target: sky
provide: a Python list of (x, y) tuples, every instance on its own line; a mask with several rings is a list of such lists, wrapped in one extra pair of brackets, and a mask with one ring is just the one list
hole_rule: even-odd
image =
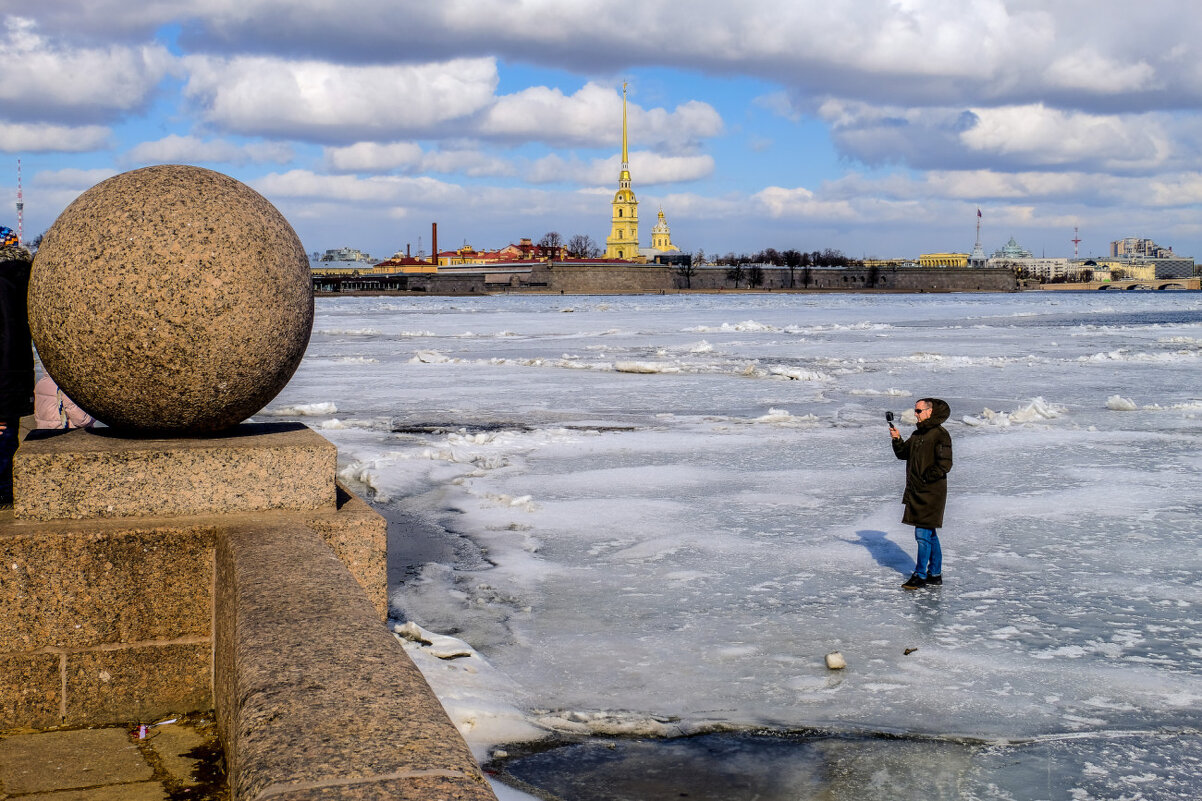
[(352, 246), (380, 258), (430, 247), (431, 223), (438, 222), (439, 247), (500, 248), (523, 237), (586, 234), (603, 246), (619, 170), (622, 85), (628, 84), (630, 165), (645, 247), (660, 207), (681, 250), (714, 253), (836, 248), (854, 257), (913, 258), (924, 252), (971, 250), (980, 213), (982, 246), (991, 253), (1012, 237), (1036, 255), (1071, 256), (1076, 226), (1082, 255), (1106, 255), (1110, 240), (1138, 235), (1202, 260), (1202, 18), (1186, 0), (1056, 0), (743, 0), (739, 2), (644, 0), (142, 0), (0, 0), (0, 190), (10, 201), (0, 206), (0, 222), (16, 228), (17, 164), (20, 159), (26, 241), (44, 231), (77, 195), (109, 176), (156, 163), (189, 163), (226, 173), (259, 191), (289, 219), (308, 252)]

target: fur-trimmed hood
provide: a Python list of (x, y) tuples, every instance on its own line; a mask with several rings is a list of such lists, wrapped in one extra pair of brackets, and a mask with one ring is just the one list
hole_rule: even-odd
[(919, 423), (917, 427), (921, 430), (925, 430), (939, 426), (948, 420), (950, 416), (950, 407), (946, 402), (941, 399), (935, 398), (923, 398), (932, 405), (932, 413), (926, 420)]

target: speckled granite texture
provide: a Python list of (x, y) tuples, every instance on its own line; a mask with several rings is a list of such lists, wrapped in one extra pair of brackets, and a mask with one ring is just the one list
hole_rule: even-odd
[(228, 530), (218, 536), (217, 563), (215, 696), (231, 788), (238, 799), (454, 798), (475, 801), (496, 801), (467, 747), (415, 666), (379, 620), (369, 600), (355, 589), (354, 579), (316, 532), (263, 524)]
[(0, 730), (19, 727), (36, 728), (47, 728), (61, 723), (62, 656), (54, 653), (22, 653), (18, 654), (0, 654)]
[(351, 573), (367, 595), (381, 621), (388, 621), (387, 556), (387, 521), (360, 498), (339, 485), (337, 510), (319, 510), (306, 518), (306, 524), (319, 533), (333, 552)]
[(212, 660), (212, 642), (206, 640), (192, 643), (156, 643), (112, 649), (96, 649), (69, 655), (66, 666), (66, 696), (70, 701), (63, 721), (68, 725), (87, 725), (97, 721), (150, 721), (173, 713), (197, 711), (212, 708), (213, 702), (211, 690)]
[(230, 430), (227, 436), (165, 440), (122, 438), (107, 429), (33, 432), (20, 447), (14, 462), (14, 511), (17, 519), (38, 520), (217, 514), (276, 509), (334, 508), (337, 449), (332, 443), (301, 424), (278, 423), (274, 424), (245, 424)]
[(145, 433), (194, 434), (223, 430), (255, 414), (283, 388), (301, 361), (313, 326), (313, 303), (307, 255), (291, 226), (265, 198), (229, 176), (196, 167), (169, 165), (144, 168), (118, 175), (89, 189), (67, 208), (46, 233), (35, 259), (29, 289), (30, 326), (42, 362), (64, 391), (83, 408), (108, 425)]
[[(338, 508), (187, 517), (52, 521), (14, 520), (11, 510), (0, 512), (0, 691), (0, 729), (122, 723), (173, 712), (212, 708), (211, 669), (214, 563), (214, 545), (219, 531), (266, 522), (316, 535), (335, 546), (326, 552), (342, 562), (362, 588), (347, 589), (371, 608), (377, 627), (386, 616), (385, 521), (360, 499), (340, 488)], [(281, 581), (304, 578), (284, 566)]]
[(11, 666), (0, 670), (0, 729), (80, 724), (128, 722), (165, 713), (211, 708), (211, 641), (214, 520), (152, 521), (76, 521), (65, 523), (17, 522), (5, 511), (0, 527), (0, 665)]
[(82, 523), (60, 528), (45, 524), (0, 526), (0, 623), (0, 654), (48, 648), (77, 651), (101, 645), (209, 637), (214, 525), (166, 525), (164, 520), (159, 523), (126, 528), (112, 523)]

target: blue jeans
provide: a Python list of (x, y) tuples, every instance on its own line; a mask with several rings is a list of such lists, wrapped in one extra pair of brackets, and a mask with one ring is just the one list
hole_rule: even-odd
[(917, 560), (914, 572), (921, 578), (941, 575), (941, 569), (942, 555), (940, 543), (935, 529), (929, 528), (915, 527), (915, 536), (918, 546)]

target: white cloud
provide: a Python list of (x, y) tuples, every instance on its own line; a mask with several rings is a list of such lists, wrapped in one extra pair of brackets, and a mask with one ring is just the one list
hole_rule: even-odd
[(426, 130), (478, 112), (491, 103), (498, 78), (493, 58), (462, 59), (419, 65), (354, 66), (315, 61), (291, 61), (270, 57), (238, 56), (229, 59), (195, 55), (184, 59), (189, 75), (184, 94), (203, 105), (202, 115), (211, 122), (238, 133), (289, 136), (335, 142), (360, 140), (366, 137), (390, 138), (400, 132)]
[(349, 172), (384, 172), (399, 168), (411, 167), (420, 163), (423, 155), (423, 150), (418, 144), (410, 142), (379, 143), (375, 142), (359, 142), (345, 147), (327, 147), (324, 152), (327, 163), (335, 170)]
[(39, 34), (35, 20), (23, 17), (5, 16), (3, 37), (0, 41), (0, 105), (7, 116), (25, 121), (72, 122), (107, 121), (144, 106), (156, 85), (173, 68), (174, 60), (162, 45), (89, 47), (74, 42), (49, 39)]
[(1037, 105), (971, 109), (978, 122), (960, 134), (960, 140), (972, 150), (998, 156), (1017, 157), (1030, 164), (1048, 165), (1099, 162), (1110, 168), (1117, 169), (1129, 166), (1151, 167), (1163, 164), (1172, 154), (1172, 146), (1157, 120), (1146, 116), (1096, 115), (1052, 109)]
[(44, 170), (37, 172), (34, 179), (37, 184), (44, 187), (61, 187), (74, 188), (81, 192), (100, 182), (116, 175), (118, 171), (102, 168), (84, 170), (80, 169), (68, 168), (57, 170)]
[(104, 126), (91, 125), (75, 127), (42, 123), (23, 123), (12, 124), (0, 122), (0, 151), (11, 152), (84, 152), (103, 148), (107, 146), (110, 130)]
[(988, 170), (966, 171), (930, 171), (918, 186), (920, 196), (974, 200), (1063, 199), (1076, 197), (1080, 195), (1105, 191), (1110, 184), (1103, 177), (1088, 173), (1027, 171), (1011, 173)]
[(424, 152), (419, 144), (411, 142), (395, 142), (389, 143), (359, 142), (346, 147), (329, 147), (325, 149), (326, 162), (335, 170), (343, 172), (388, 172), (396, 170), (406, 173), (461, 173), (473, 177), (514, 175), (517, 169), (510, 162), (489, 155), (478, 150), (460, 149), (442, 149)]
[(769, 186), (754, 194), (751, 199), (755, 206), (770, 216), (776, 218), (816, 218), (826, 220), (841, 220), (848, 221), (857, 220), (859, 216), (850, 202), (843, 200), (823, 200), (815, 196), (813, 192), (804, 188), (789, 188)]
[(1086, 47), (1057, 58), (1049, 65), (1046, 74), (1050, 84), (1068, 89), (1103, 94), (1144, 91), (1151, 88), (1156, 76), (1156, 70), (1144, 60), (1126, 63), (1118, 62)]
[[(556, 88), (536, 86), (499, 98), (483, 117), (480, 127), (481, 134), (525, 140), (532, 139), (557, 144), (617, 147), (620, 143), (621, 93), (613, 88), (590, 82), (570, 96)], [(631, 140), (652, 146), (663, 145), (678, 148), (686, 147), (701, 139), (718, 135), (723, 129), (722, 119), (713, 106), (699, 101), (688, 101), (671, 112), (661, 108), (645, 109), (628, 100), (628, 127)]]
[(876, 106), (858, 101), (830, 98), (819, 105), (818, 114), (831, 126), (832, 140), (844, 154), (871, 164), (902, 163), (919, 168), (1007, 168), (1016, 170), (1053, 167), (1125, 172), (1150, 171), (1173, 166), (1173, 161), (1189, 161), (1193, 152), (1181, 149), (1180, 143), (1196, 139), (1195, 127), (1168, 114), (1095, 114), (1060, 110), (1041, 103), (1018, 106), (986, 107), (918, 107)]
[(480, 151), (462, 149), (464, 150), (439, 150), (425, 153), (420, 165), (421, 171), (446, 174), (461, 173), (473, 177), (496, 176), (511, 176), (518, 173), (518, 168), (512, 163), (504, 159), (494, 157)]
[(252, 182), (254, 187), (267, 197), (304, 198), (355, 203), (393, 203), (411, 200), (436, 203), (464, 197), (462, 187), (425, 177), (377, 176), (363, 178), (347, 175), (323, 175), (309, 171), (297, 169), (282, 173), (273, 173)]
[(117, 171), (109, 169), (84, 169), (67, 168), (58, 170), (41, 170), (34, 173), (26, 189), (26, 209), (27, 221), (31, 222), (29, 214), (50, 209), (56, 210), (40, 224), (48, 226), (56, 215), (86, 190), (115, 175)]
[[(665, 156), (647, 151), (636, 151), (629, 154), (632, 180), (637, 195), (640, 186), (696, 180), (711, 175), (715, 166), (713, 157), (709, 155), (687, 156)], [(577, 159), (566, 159), (553, 154), (537, 160), (523, 174), (526, 179), (534, 183), (572, 182), (586, 184), (612, 184), (615, 188), (620, 170), (620, 155), (585, 162)]]
[(796, 122), (801, 121), (802, 115), (788, 93), (784, 91), (777, 91), (753, 98), (752, 103), (786, 119)]
[[(252, 53), (296, 59), (320, 52), (332, 63), (415, 62), (492, 54), (509, 61), (557, 67), (581, 74), (618, 74), (640, 64), (701, 70), (717, 75), (743, 74), (778, 81), (788, 88), (893, 103), (1020, 105), (1055, 96), (1058, 107), (1096, 110), (1109, 98), (1137, 99), (1153, 87), (1161, 93), (1158, 103), (1200, 105), (1202, 96), (1193, 44), (1202, 36), (1202, 21), (1184, 1), (1138, 5), (1120, 0), (1097, 0), (1086, 8), (1078, 3), (1039, 3), (1028, 0), (768, 0), (691, 0), (687, 13), (673, 0), (647, 0), (620, 12), (603, 0), (496, 2), (492, 0), (443, 0), (433, 3), (383, 3), (378, 0), (207, 0), (148, 0), (133, 7), (119, 0), (54, 0), (35, 12), (56, 32), (124, 38), (144, 36), (170, 22), (182, 26), (180, 41), (200, 52)], [(32, 16), (31, 3), (9, 0), (7, 5)]]
[(243, 164), (252, 163), (273, 163), (284, 164), (290, 161), (296, 153), (287, 144), (275, 142), (256, 142), (240, 144), (221, 139), (203, 140), (193, 136), (181, 136), (173, 134), (162, 139), (138, 144), (125, 155), (123, 161), (130, 164), (215, 163)]

